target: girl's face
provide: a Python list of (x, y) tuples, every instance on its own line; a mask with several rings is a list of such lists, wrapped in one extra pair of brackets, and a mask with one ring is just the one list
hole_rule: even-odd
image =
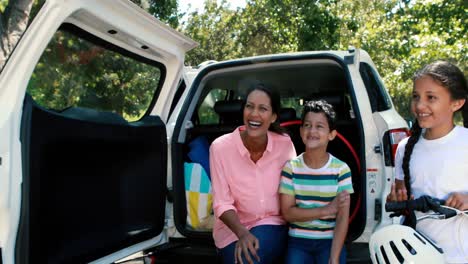
[(244, 124), (246, 128), (247, 135), (251, 137), (261, 137), (266, 135), (269, 128), (272, 123), (276, 121), (277, 115), (273, 112), (270, 98), (265, 92), (258, 90), (254, 90), (248, 95), (246, 103), (243, 112), (243, 118)]
[(451, 131), (453, 127), (453, 113), (462, 107), (464, 100), (452, 100), (451, 96), (447, 88), (446, 88), (428, 76), (415, 80), (412, 97), (411, 106), (411, 111), (415, 116), (421, 128), (426, 128), (426, 138), (431, 139), (442, 137)]
[(312, 150), (313, 149), (324, 148), (325, 151), (329, 141), (333, 140), (336, 135), (336, 130), (331, 131), (325, 114), (323, 113), (308, 112), (305, 116), (303, 124), (300, 128), (300, 133), (302, 140), (305, 145), (306, 150), (308, 149)]

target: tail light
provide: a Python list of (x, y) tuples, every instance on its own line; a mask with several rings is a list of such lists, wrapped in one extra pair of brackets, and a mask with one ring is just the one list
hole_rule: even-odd
[(399, 128), (397, 129), (392, 129), (388, 131), (384, 134), (384, 140), (383, 138), (384, 146), (384, 150), (385, 162), (386, 166), (394, 166), (395, 164), (395, 160), (396, 150), (399, 142), (410, 135), (410, 133), (409, 129), (405, 128)]

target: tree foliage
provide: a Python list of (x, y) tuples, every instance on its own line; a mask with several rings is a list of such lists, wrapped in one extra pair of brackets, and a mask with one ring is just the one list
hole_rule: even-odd
[(174, 28), (177, 28), (179, 25), (179, 21), (184, 14), (178, 13), (178, 5), (177, 0), (130, 0), (138, 5), (157, 18), (162, 21)]
[(135, 120), (141, 117), (150, 104), (161, 75), (160, 69), (124, 56), (120, 54), (103, 48), (90, 42), (71, 34), (66, 30), (61, 30), (56, 33), (46, 49), (35, 69), (28, 85), (28, 92), (38, 104), (51, 109), (62, 110), (72, 106), (76, 106), (117, 113), (129, 120)]
[(337, 30), (338, 21), (335, 15), (325, 8), (331, 1), (287, 0), (248, 0), (245, 7), (231, 10), (225, 0), (218, 3), (213, 0), (205, 0), (205, 9), (201, 12), (192, 12), (189, 16), (187, 21), (180, 30), (200, 43), (200, 48), (190, 52), (187, 57), (188, 64), (198, 64), (206, 60), (222, 60), (241, 57), (306, 50), (319, 50), (330, 49), (337, 45), (339, 34)]
[[(428, 0), (424, 1), (419, 0), (415, 1), (342, 1), (340, 9), (358, 10), (365, 9), (366, 17), (358, 16), (352, 12), (348, 13), (343, 11), (342, 24), (342, 34), (347, 41), (341, 41), (341, 48), (346, 45), (353, 45), (367, 50), (377, 66), (389, 91), (397, 110), (406, 118), (410, 120), (409, 105), (413, 74), (425, 64), (438, 59), (443, 59), (451, 61), (458, 65), (466, 74), (468, 47), (466, 23), (467, 19), (467, 9), (462, 0)], [(346, 25), (353, 25), (350, 30)]]
[[(207, 60), (224, 60), (257, 55), (311, 50), (346, 49), (350, 46), (365, 49), (373, 59), (397, 109), (405, 118), (410, 118), (408, 107), (412, 83), (411, 78), (415, 71), (427, 63), (436, 59), (448, 59), (459, 65), (466, 74), (468, 57), (467, 24), (467, 5), (465, 0), (267, 0), (247, 0), (244, 8), (231, 9), (227, 0), (205, 0), (205, 9), (187, 14), (187, 20), (181, 20), (184, 14), (177, 11), (177, 0), (131, 0), (167, 24), (178, 29), (198, 42), (200, 46), (187, 54), (186, 64), (195, 65)], [(132, 102), (141, 102), (142, 91), (137, 89), (145, 77), (137, 65), (123, 63), (121, 68), (113, 68), (99, 73), (103, 77), (99, 79), (90, 79), (86, 81), (89, 91), (78, 96), (74, 90), (55, 91), (54, 84), (64, 82), (68, 84), (83, 80), (86, 71), (75, 64), (76, 70), (84, 73), (73, 77), (65, 74), (50, 82), (52, 85), (35, 92), (35, 96), (51, 103), (53, 107), (58, 107), (79, 101), (85, 105), (94, 100), (103, 104), (102, 109), (112, 109), (124, 115), (135, 116), (143, 110), (131, 106)], [(6, 59), (24, 30), (29, 18), (34, 16), (43, 0), (0, 0), (0, 24), (2, 60)], [(43, 65), (56, 65), (49, 68), (59, 72), (70, 66), (60, 65), (54, 56), (46, 51)], [(32, 81), (47, 80), (50, 73), (38, 65), (38, 71)], [(102, 87), (117, 89), (107, 85), (106, 81), (113, 84), (120, 83), (124, 85), (111, 94)], [(95, 99), (91, 100), (90, 91), (98, 97), (108, 96), (107, 102)], [(100, 62), (104, 62), (108, 59), (99, 53)], [(92, 53), (91, 47), (86, 52)], [(61, 43), (55, 38), (56, 44)]]
[(182, 26), (182, 31), (200, 43), (199, 47), (188, 54), (188, 64), (195, 65), (209, 59), (221, 60), (256, 55), (310, 50), (347, 49), (350, 45), (366, 50), (375, 62), (397, 109), (405, 117), (410, 119), (409, 108), (409, 96), (412, 86), (411, 76), (426, 63), (439, 59), (449, 60), (459, 65), (466, 74), (467, 68), (467, 6), (465, 0), (315, 0), (247, 0), (246, 7), (232, 12), (223, 1), (218, 7), (214, 0), (207, 0), (205, 9), (201, 12), (194, 12), (190, 15), (186, 24)]
[(5, 63), (9, 56), (21, 37), (28, 25), (31, 9), (34, 2), (38, 2), (40, 1), (28, 0), (1, 0), (0, 3), (0, 70), (2, 69)]
[(183, 24), (184, 32), (190, 33), (189, 36), (199, 43), (200, 47), (195, 49), (187, 54), (186, 59), (186, 63), (190, 65), (195, 65), (208, 60), (224, 60), (238, 57), (242, 54), (238, 43), (236, 39), (240, 30), (239, 25), (239, 17), (235, 11), (229, 9), (225, 0), (219, 4), (215, 1), (205, 1), (204, 13), (192, 12), (189, 16), (188, 21)]

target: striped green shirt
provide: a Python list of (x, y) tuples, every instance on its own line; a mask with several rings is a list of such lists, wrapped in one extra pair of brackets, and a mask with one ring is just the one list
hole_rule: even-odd
[[(331, 202), (335, 198), (339, 192), (345, 190), (349, 193), (353, 193), (350, 167), (346, 163), (329, 154), (329, 160), (326, 165), (318, 169), (308, 168), (303, 159), (303, 153), (297, 157), (287, 162), (283, 168), (281, 175), (281, 181), (279, 191), (280, 193), (294, 196), (296, 200), (296, 205), (300, 208), (316, 208), (324, 206)], [(315, 220), (304, 222), (296, 222), (290, 223), (289, 235), (293, 237), (315, 239), (332, 239), (335, 225), (335, 219), (315, 219)]]

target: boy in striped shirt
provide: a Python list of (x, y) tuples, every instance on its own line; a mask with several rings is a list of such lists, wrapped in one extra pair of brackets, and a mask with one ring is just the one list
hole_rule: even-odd
[(288, 245), (286, 263), (346, 263), (346, 253), (343, 246), (348, 227), (350, 196), (353, 192), (350, 169), (346, 163), (333, 156), (326, 151), (328, 142), (334, 139), (336, 135), (335, 118), (336, 114), (331, 105), (324, 100), (307, 102), (302, 113), (302, 125), (300, 129), (300, 134), (305, 146), (305, 152), (286, 163), (282, 171), (279, 191), (280, 193), (281, 212), (284, 218), (290, 223)]

